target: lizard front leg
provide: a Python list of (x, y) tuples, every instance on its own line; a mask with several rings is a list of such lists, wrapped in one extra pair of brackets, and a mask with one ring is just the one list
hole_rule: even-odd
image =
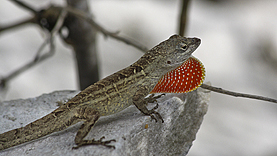
[(105, 138), (104, 136), (102, 137), (98, 140), (93, 139), (91, 140), (84, 140), (84, 139), (90, 131), (99, 118), (100, 117), (99, 112), (94, 110), (94, 109), (87, 107), (85, 108), (80, 108), (78, 115), (78, 118), (84, 119), (85, 121), (81, 126), (78, 131), (75, 138), (75, 142), (77, 146), (73, 147), (73, 149), (76, 149), (82, 146), (89, 145), (102, 145), (111, 148), (115, 148), (115, 146), (111, 145), (107, 145), (113, 141), (117, 141), (113, 139), (106, 141), (101, 141)]
[[(157, 122), (159, 118), (162, 122), (163, 123), (164, 121), (160, 114), (154, 110), (158, 108), (158, 103), (153, 109), (149, 110), (146, 106), (147, 106), (147, 102), (156, 102), (154, 101), (158, 98), (153, 98), (152, 94), (149, 99), (144, 97), (149, 93), (147, 92), (148, 88), (144, 86), (140, 86), (136, 93), (134, 95), (132, 99), (135, 106), (144, 114), (149, 116)], [(163, 96), (161, 95), (157, 97), (160, 98), (158, 97)], [(153, 115), (154, 113), (155, 115), (155, 116)]]

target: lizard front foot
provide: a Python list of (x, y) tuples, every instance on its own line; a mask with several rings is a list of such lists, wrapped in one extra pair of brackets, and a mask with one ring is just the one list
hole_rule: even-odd
[(78, 142), (77, 146), (71, 148), (73, 149), (77, 149), (82, 146), (91, 145), (102, 145), (106, 147), (115, 149), (115, 146), (111, 145), (107, 145), (112, 142), (116, 142), (116, 140), (114, 139), (106, 141), (101, 141), (106, 137), (102, 136), (99, 140), (93, 140), (95, 139), (89, 140), (82, 140), (79, 144)]
[[(158, 108), (159, 105), (157, 103), (156, 105), (153, 109), (149, 110), (147, 110), (149, 111), (143, 114), (148, 115), (157, 122), (159, 118), (162, 122), (162, 123), (164, 122), (163, 118), (161, 116), (158, 112), (154, 111)], [(160, 97), (165, 95), (166, 94), (162, 94), (155, 96), (153, 95), (155, 94), (151, 94), (149, 97), (145, 98), (145, 102), (148, 103), (153, 103), (157, 102), (157, 99), (160, 98)], [(158, 119), (155, 117), (156, 115), (158, 118)], [(153, 115), (154, 113), (155, 115), (155, 116)]]
[[(161, 115), (156, 111), (155, 111), (158, 107), (159, 106), (157, 103), (156, 106), (152, 109), (148, 111), (150, 112), (146, 113), (143, 114), (148, 115), (157, 122), (159, 118), (162, 122), (163, 124), (164, 122), (164, 121)], [(154, 113), (157, 117), (157, 118), (153, 115)]]

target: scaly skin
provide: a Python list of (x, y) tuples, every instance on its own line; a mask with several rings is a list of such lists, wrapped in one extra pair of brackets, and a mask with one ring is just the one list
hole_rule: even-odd
[(173, 35), (167, 40), (154, 47), (143, 55), (140, 59), (130, 66), (115, 73), (99, 81), (85, 89), (66, 103), (47, 115), (21, 128), (16, 129), (0, 134), (0, 150), (6, 149), (50, 134), (59, 131), (66, 129), (67, 127), (84, 120), (84, 122), (76, 134), (75, 141), (77, 147), (90, 144), (93, 145), (103, 145), (109, 147), (115, 147), (109, 144), (110, 142), (115, 140), (104, 141), (100, 140), (84, 140), (84, 138), (88, 133), (99, 118), (100, 117), (120, 112), (129, 106), (133, 104), (144, 114), (150, 116), (157, 121), (159, 118), (163, 123), (163, 120), (159, 113), (154, 110), (159, 106), (157, 105), (154, 109), (148, 110), (146, 107), (146, 103), (155, 100), (144, 97), (151, 92), (162, 76), (178, 67), (187, 60), (200, 44), (200, 39), (196, 38), (187, 38), (176, 35)]

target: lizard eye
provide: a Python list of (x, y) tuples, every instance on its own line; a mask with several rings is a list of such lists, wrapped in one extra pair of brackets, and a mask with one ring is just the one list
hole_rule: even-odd
[(167, 61), (167, 64), (171, 64), (171, 61)]
[(184, 50), (188, 49), (187, 48), (187, 46), (188, 45), (185, 44), (181, 45), (181, 49)]

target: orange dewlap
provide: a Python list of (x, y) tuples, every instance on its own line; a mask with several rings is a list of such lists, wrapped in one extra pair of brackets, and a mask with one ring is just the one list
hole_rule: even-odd
[(184, 93), (192, 91), (196, 89), (203, 83), (205, 76), (205, 69), (202, 63), (196, 58), (192, 56), (187, 60), (180, 66), (174, 70), (171, 71), (166, 74), (162, 77), (154, 88), (150, 93)]

